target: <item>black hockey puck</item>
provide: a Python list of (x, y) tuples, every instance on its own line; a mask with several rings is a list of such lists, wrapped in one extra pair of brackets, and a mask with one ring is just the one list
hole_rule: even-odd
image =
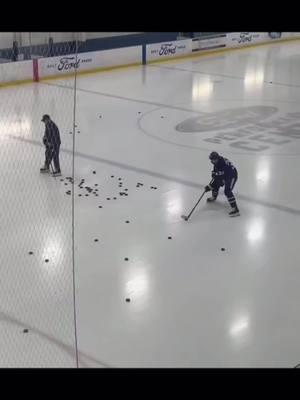
[(28, 329), (24, 329), (23, 332), (24, 333), (28, 333), (29, 332)]
[(100, 118), (102, 118), (101, 114), (99, 117)]
[(107, 200), (110, 200), (110, 198), (107, 198)]
[(88, 195), (90, 194), (85, 194), (86, 197), (90, 196)]
[(72, 134), (72, 132), (69, 132), (69, 134)]
[(221, 251), (225, 251), (225, 248), (221, 248)]
[(100, 241), (96, 238), (95, 240), (94, 238), (94, 242), (97, 242)]
[(164, 116), (161, 116), (161, 118), (164, 118)]
[(138, 113), (139, 114), (141, 114), (140, 110)]
[(126, 298), (126, 302), (130, 302), (131, 301), (130, 298)]
[(96, 171), (93, 171), (93, 174), (96, 174)]
[(126, 189), (125, 187), (124, 191), (128, 191), (127, 187)]
[(127, 257), (123, 259), (126, 261), (130, 261), (129, 260)]
[(64, 181), (64, 179), (60, 179), (60, 181)]
[(33, 255), (33, 252), (31, 251), (27, 254), (32, 255)]
[(112, 199), (117, 200), (117, 198), (115, 197)]
[(83, 196), (81, 195), (83, 194), (78, 194), (79, 197)]
[(171, 235), (170, 237), (169, 235), (168, 239), (172, 239)]
[(111, 178), (114, 178), (114, 176), (111, 176)]
[(98, 206), (98, 208), (102, 208), (102, 206)]
[(119, 177), (118, 180), (122, 180), (123, 179)]
[(131, 222), (127, 220), (126, 223), (130, 223)]
[(68, 185), (68, 183), (65, 183), (65, 185)]
[(45, 259), (45, 262), (48, 263), (49, 261), (49, 259)]
[[(98, 186), (98, 184), (95, 184), (95, 186)], [(98, 190), (98, 189), (97, 188), (97, 190)]]

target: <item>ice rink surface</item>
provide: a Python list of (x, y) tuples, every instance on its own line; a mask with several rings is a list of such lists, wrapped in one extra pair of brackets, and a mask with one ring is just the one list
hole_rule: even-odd
[[(77, 335), (80, 367), (292, 367), (300, 362), (300, 290), (299, 239), (300, 219), (299, 161), (300, 155), (300, 41), (292, 41), (193, 58), (78, 76), (75, 141), (75, 251)], [(0, 117), (1, 239), (0, 274), (0, 366), (75, 367), (72, 269), (72, 196), (65, 193), (73, 187), (67, 179), (72, 172), (73, 79), (67, 78), (1, 89)], [(242, 215), (236, 218), (228, 218), (229, 206), (222, 192), (215, 204), (207, 204), (204, 198), (187, 223), (179, 217), (189, 212), (209, 181), (212, 167), (207, 157), (211, 151), (217, 151), (237, 166), (239, 178), (234, 191)], [(44, 128), (40, 120), (45, 112), (59, 125), (62, 141), (61, 152), (62, 178), (55, 178), (39, 173), (44, 152), (41, 140)], [(84, 178), (83, 190), (78, 186)], [(84, 186), (93, 187), (92, 194)]]

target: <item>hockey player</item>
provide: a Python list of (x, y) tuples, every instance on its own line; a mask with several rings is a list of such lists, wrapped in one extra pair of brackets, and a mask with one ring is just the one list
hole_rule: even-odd
[(45, 173), (49, 172), (49, 166), (53, 158), (54, 166), (55, 170), (53, 171), (52, 176), (60, 176), (61, 174), (59, 159), (59, 153), (61, 141), (60, 136), (59, 130), (57, 126), (51, 119), (49, 115), (44, 114), (41, 121), (45, 123), (45, 131), (43, 139), (43, 142), (46, 148), (45, 155), (45, 164), (40, 170), (41, 173)]
[(206, 200), (209, 202), (214, 202), (217, 198), (219, 191), (219, 187), (225, 186), (224, 193), (227, 198), (230, 205), (232, 209), (229, 213), (229, 216), (239, 216), (239, 209), (238, 209), (235, 197), (232, 191), (238, 178), (238, 174), (236, 169), (232, 163), (227, 159), (221, 156), (217, 152), (213, 152), (208, 156), (214, 166), (212, 173), (212, 180), (210, 184), (205, 187), (206, 192), (212, 191), (212, 196)]

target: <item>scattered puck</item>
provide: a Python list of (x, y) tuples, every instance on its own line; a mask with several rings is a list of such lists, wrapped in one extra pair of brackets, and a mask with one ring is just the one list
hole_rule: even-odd
[(221, 251), (225, 251), (225, 248), (221, 248)]
[(131, 301), (130, 298), (126, 298), (126, 302), (130, 302)]
[(98, 206), (98, 208), (102, 208), (102, 206)]
[(90, 196), (88, 195), (90, 194), (85, 194), (86, 197)]
[(96, 174), (96, 171), (93, 171), (93, 174)]
[(141, 114), (140, 110), (138, 113), (139, 114)]
[(33, 255), (33, 252), (31, 251), (27, 254), (32, 255)]
[(123, 259), (126, 261), (130, 260), (126, 257), (126, 258)]
[(98, 239), (94, 239), (94, 242), (98, 242)]
[(24, 329), (23, 332), (24, 333), (28, 333), (28, 329)]
[(72, 132), (69, 132), (69, 134), (72, 134)]
[(60, 179), (60, 181), (64, 181), (64, 179)]
[(123, 190), (128, 191), (127, 187), (126, 189)]
[(122, 178), (118, 178), (118, 180), (122, 180)]
[(65, 183), (65, 185), (68, 185), (68, 183)]
[(81, 195), (83, 194), (78, 194), (79, 197), (83, 196)]
[(161, 116), (161, 118), (164, 118), (164, 116)]
[(114, 178), (114, 176), (111, 176), (111, 178)]
[(107, 200), (110, 200), (110, 198), (107, 198)]
[(49, 261), (49, 259), (45, 259), (45, 262), (48, 263)]
[(117, 200), (117, 198), (115, 197), (112, 199)]
[[(98, 184), (95, 184), (95, 186), (98, 186)], [(97, 190), (98, 190), (98, 189), (97, 188)]]
[(126, 223), (129, 223), (131, 221), (126, 221)]
[(102, 118), (101, 114), (99, 117), (100, 118)]
[(171, 235), (170, 237), (169, 235), (168, 239), (172, 239)]

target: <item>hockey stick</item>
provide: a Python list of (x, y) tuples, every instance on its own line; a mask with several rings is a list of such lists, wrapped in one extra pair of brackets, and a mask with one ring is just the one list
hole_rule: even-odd
[(181, 216), (185, 221), (189, 221), (188, 220), (201, 200), (206, 192), (207, 191), (204, 191), (193, 208), (189, 214), (188, 216), (183, 215)]
[[(188, 216), (183, 215), (181, 216), (185, 221), (189, 221), (188, 220), (194, 211), (201, 200), (206, 192), (205, 189), (204, 191), (193, 208), (189, 214), (188, 215)], [(210, 186), (213, 183), (214, 179), (213, 178), (209, 184)]]
[(54, 173), (54, 169), (52, 164), (53, 158), (54, 150), (52, 150), (52, 158), (50, 163), (50, 167), (52, 172), (52, 177), (53, 175), (56, 180), (56, 177)]
[(54, 176), (56, 180), (56, 176), (55, 176), (53, 167), (52, 162), (51, 160), (50, 165), (52, 173), (52, 176)]

